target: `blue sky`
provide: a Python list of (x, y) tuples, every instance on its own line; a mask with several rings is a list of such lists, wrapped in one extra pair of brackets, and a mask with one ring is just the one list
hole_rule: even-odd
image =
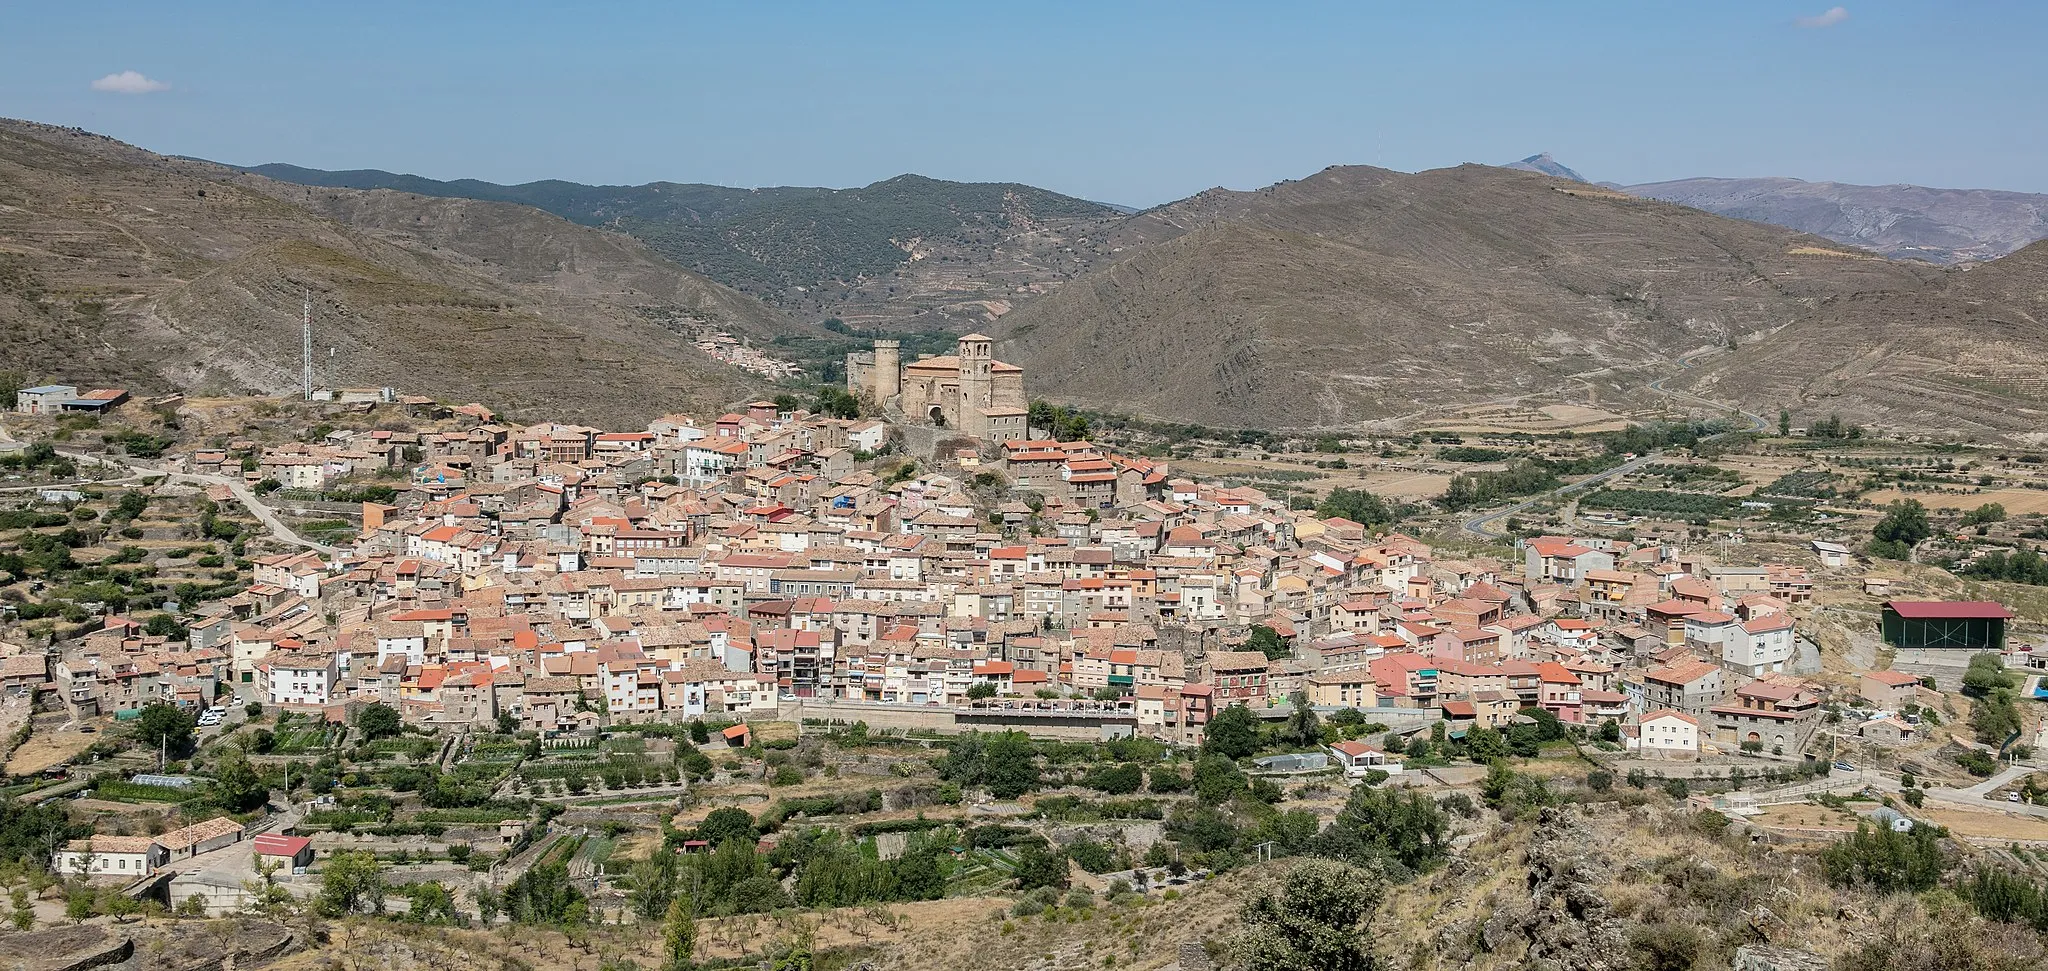
[(1344, 162), (1414, 170), (1471, 161), (1499, 163), (1546, 150), (1593, 179), (1637, 182), (1701, 175), (1760, 175), (2048, 192), (2048, 127), (2038, 98), (2048, 87), (2048, 4), (2034, 3), (1583, 3), (928, 3), (579, 4), (518, 2), (182, 3), (11, 3), (0, 25), (0, 114), (97, 130), (157, 151), (242, 163), (285, 161), (322, 168), (376, 167), (435, 177), (630, 183), (658, 180), (745, 185), (859, 185), (908, 171), (949, 179), (1021, 181), (1104, 201), (1148, 206), (1217, 185), (1248, 189)]

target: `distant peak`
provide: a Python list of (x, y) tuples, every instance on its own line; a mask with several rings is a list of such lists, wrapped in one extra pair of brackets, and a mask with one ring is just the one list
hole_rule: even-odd
[(1530, 156), (1504, 166), (1506, 168), (1527, 171), (1580, 182), (1590, 182), (1574, 170), (1556, 161), (1550, 153), (1545, 152)]

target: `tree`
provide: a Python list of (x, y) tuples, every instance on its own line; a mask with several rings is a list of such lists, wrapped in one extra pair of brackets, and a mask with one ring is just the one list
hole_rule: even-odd
[(1960, 522), (1964, 528), (2004, 521), (2007, 517), (2006, 511), (2002, 504), (1994, 502), (1986, 502), (1965, 515)]
[(1394, 518), (1391, 510), (1384, 501), (1366, 490), (1340, 487), (1331, 491), (1316, 507), (1317, 515), (1326, 518), (1342, 518), (1367, 526), (1373, 526), (1391, 523)]
[(164, 753), (173, 758), (181, 757), (189, 753), (193, 745), (195, 724), (194, 717), (178, 706), (163, 702), (154, 702), (144, 707), (135, 721), (135, 738), (146, 748)]
[(1302, 861), (1289, 872), (1279, 893), (1264, 893), (1246, 904), (1240, 914), (1242, 929), (1232, 943), (1232, 950), (1247, 971), (1373, 971), (1380, 966), (1370, 943), (1375, 939), (1366, 926), (1382, 902), (1387, 887), (1384, 877), (1371, 870), (1328, 860)]
[(1446, 856), (1451, 836), (1450, 819), (1432, 798), (1412, 791), (1362, 787), (1354, 789), (1344, 808), (1311, 845), (1310, 852), (1362, 866), (1379, 862), (1418, 873), (1432, 868)]
[(636, 917), (649, 922), (662, 917), (677, 900), (679, 867), (677, 856), (673, 852), (656, 852), (648, 859), (636, 862), (628, 872), (626, 881), (628, 898)]
[(1291, 646), (1272, 628), (1264, 625), (1254, 625), (1244, 647), (1248, 651), (1259, 651), (1271, 660), (1285, 660), (1292, 656)]
[(1890, 503), (1884, 516), (1873, 528), (1873, 541), (1869, 549), (1873, 555), (1893, 559), (1907, 559), (1911, 554), (1912, 548), (1932, 534), (1925, 507), (1917, 500), (1901, 499)]
[(1304, 691), (1296, 691), (1290, 695), (1289, 700), (1293, 708), (1283, 726), (1282, 733), (1284, 740), (1299, 746), (1320, 745), (1322, 728), (1319, 717)]
[(1978, 701), (1971, 712), (1970, 723), (1978, 742), (1989, 745), (2000, 745), (2022, 729), (2022, 719), (2015, 703), (2015, 693), (2009, 688), (1996, 688), (1986, 697)]
[(985, 747), (984, 786), (995, 799), (1013, 799), (1039, 786), (1039, 771), (1033, 746), (1028, 737), (1023, 732), (1003, 732), (991, 737)]
[(1788, 409), (1781, 406), (1778, 415), (1778, 428), (1780, 437), (1789, 437), (1791, 429), (1791, 417)]
[(996, 685), (991, 682), (979, 682), (969, 687), (966, 692), (966, 697), (971, 700), (981, 700), (995, 697), (998, 693)]
[(753, 842), (758, 835), (754, 818), (745, 810), (735, 807), (722, 807), (711, 811), (697, 828), (697, 838), (705, 840), (710, 846), (721, 847), (734, 840)]
[(269, 791), (258, 774), (244, 757), (237, 753), (224, 755), (214, 773), (213, 798), (222, 808), (234, 813), (248, 812), (264, 804), (268, 800)]
[(1018, 890), (1027, 891), (1041, 887), (1064, 889), (1069, 885), (1070, 877), (1067, 856), (1035, 843), (1024, 846), (1019, 854), (1015, 874)]
[(1996, 652), (1987, 651), (1972, 655), (1961, 683), (1963, 692), (1973, 697), (1984, 698), (2001, 689), (2010, 689), (2016, 686), (2016, 680), (2004, 666), (2000, 657)]
[(1867, 888), (1881, 893), (1918, 892), (1930, 889), (1938, 883), (1945, 865), (1937, 836), (1933, 828), (1917, 825), (1909, 832), (1901, 833), (1888, 828), (1859, 824), (1857, 830), (1822, 851), (1821, 862), (1826, 879), (1835, 885)]
[(337, 917), (369, 910), (382, 913), (385, 890), (381, 865), (372, 852), (339, 850), (329, 856), (323, 869), (321, 889), (316, 904), (326, 916)]
[(1470, 758), (1476, 763), (1484, 764), (1507, 758), (1508, 754), (1508, 743), (1497, 730), (1484, 726), (1474, 726), (1467, 730), (1465, 741)]
[(1195, 763), (1193, 774), (1193, 787), (1199, 800), (1205, 804), (1218, 805), (1227, 802), (1237, 794), (1248, 790), (1249, 785), (1245, 776), (1234, 761), (1218, 753), (1209, 753), (1201, 756)]
[(696, 928), (691, 906), (687, 897), (677, 897), (667, 909), (664, 925), (662, 971), (690, 971), (694, 966), (694, 954), (696, 939)]
[(362, 734), (365, 740), (375, 740), (390, 737), (394, 737), (400, 733), (402, 725), (399, 713), (394, 709), (381, 703), (372, 703), (363, 707), (356, 715), (354, 725)]
[(1233, 760), (1251, 756), (1259, 750), (1261, 729), (1257, 716), (1241, 702), (1230, 705), (1213, 717), (1205, 730), (1202, 750), (1207, 753), (1215, 753)]
[(440, 883), (430, 880), (406, 885), (402, 891), (408, 902), (407, 922), (435, 925), (451, 925), (457, 923), (457, 914), (452, 894)]
[(1144, 784), (1144, 775), (1141, 767), (1135, 763), (1121, 763), (1095, 767), (1082, 778), (1081, 785), (1112, 795), (1127, 795), (1136, 792)]

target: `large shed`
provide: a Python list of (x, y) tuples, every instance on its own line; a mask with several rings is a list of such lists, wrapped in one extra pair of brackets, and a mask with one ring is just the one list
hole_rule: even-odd
[(1937, 649), (1967, 651), (2003, 651), (2005, 646), (2005, 622), (2015, 616), (2007, 608), (1997, 602), (1889, 601), (1882, 606), (1881, 625), (1883, 639), (1896, 649)]

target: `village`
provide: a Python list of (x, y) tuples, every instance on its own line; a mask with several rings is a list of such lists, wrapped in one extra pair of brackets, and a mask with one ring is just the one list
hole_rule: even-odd
[[(1183, 471), (1173, 456), (1062, 436), (1025, 407), (1022, 376), (971, 335), (953, 356), (898, 362), (892, 345), (849, 362), (849, 388), (870, 418), (825, 417), (793, 398), (623, 430), (505, 421), (488, 408), (409, 396), (347, 402), (130, 400), (126, 392), (48, 385), (20, 392), (6, 428), (0, 514), (15, 542), (0, 566), (0, 677), (12, 801), (67, 808), (71, 826), (17, 927), (149, 907), (195, 917), (369, 903), (336, 897), (337, 873), (375, 872), (376, 908), (526, 921), (542, 881), (571, 881), (588, 909), (660, 919), (644, 902), (647, 868), (758, 838), (763, 861), (802, 820), (897, 863), (957, 842), (917, 900), (1033, 886), (1154, 895), (1273, 850), (1274, 838), (1205, 841), (1188, 819), (1217, 773), (1324, 820), (1357, 788), (1479, 795), (1510, 758), (1536, 777), (1593, 771), (1789, 838), (1852, 828), (1859, 814), (1931, 819), (1994, 845), (2048, 845), (2040, 627), (1996, 600), (1906, 596), (1928, 581), (1820, 533), (1731, 546), (1724, 531), (1579, 514), (1557, 501), (1547, 525), (1480, 542), (1442, 516), (1433, 533)], [(859, 904), (788, 881), (724, 913)], [(1869, 796), (1834, 823), (1812, 818), (1813, 797)], [(1008, 781), (991, 753), (1014, 737), (1030, 772)]]

